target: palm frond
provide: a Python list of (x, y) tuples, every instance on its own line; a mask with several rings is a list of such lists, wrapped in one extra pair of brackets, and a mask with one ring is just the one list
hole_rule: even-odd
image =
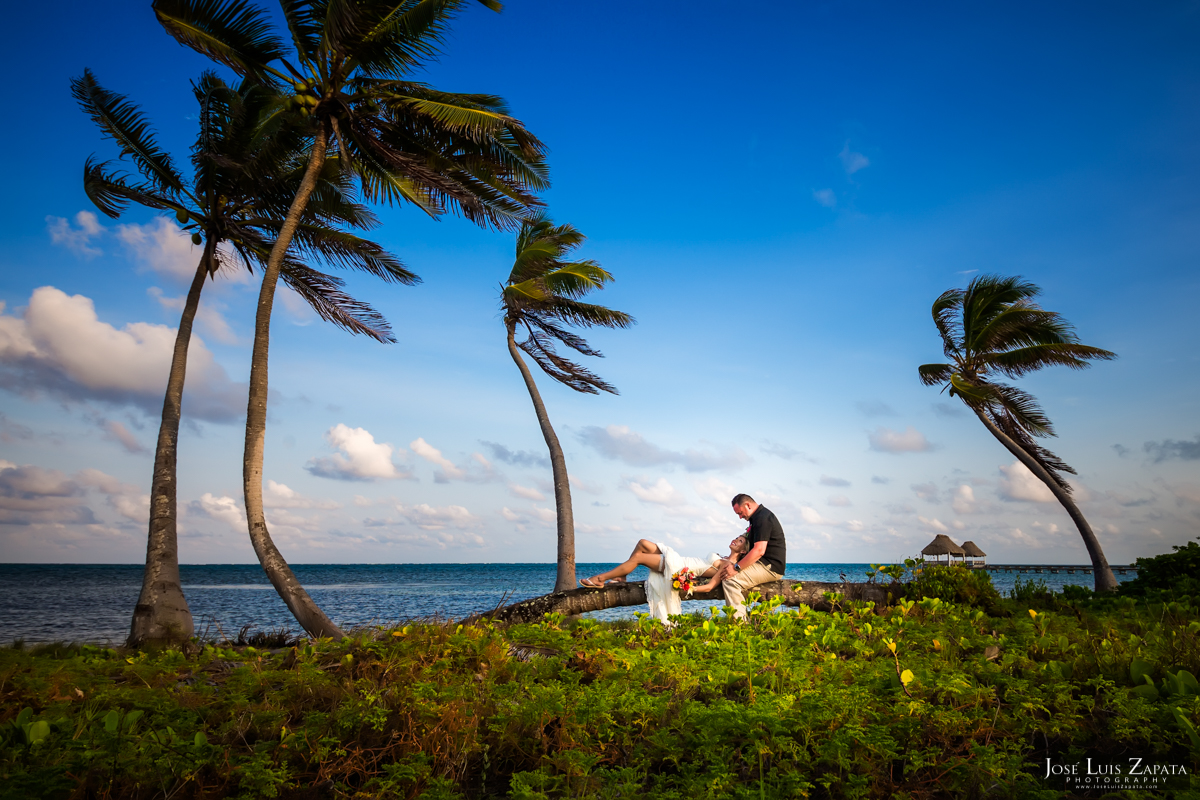
[(152, 7), (160, 23), (177, 41), (228, 67), (243, 77), (251, 76), (263, 83), (274, 82), (268, 64), (285, 56), (283, 44), (271, 31), (269, 20), (263, 11), (241, 0), (153, 0)]
[(313, 13), (313, 3), (309, 0), (280, 0), (281, 9), (295, 49), (302, 63), (313, 59), (320, 44), (321, 28)]
[(385, 0), (371, 3), (372, 18), (370, 26), (348, 50), (354, 64), (362, 74), (369, 76), (406, 74), (437, 57), (450, 21), (463, 5), (462, 0)]
[(933, 319), (943, 343), (944, 354), (948, 357), (954, 357), (960, 350), (963, 336), (961, 318), (957, 313), (962, 308), (963, 294), (962, 290), (953, 289), (945, 292), (936, 299), (932, 308)]
[(636, 320), (629, 314), (598, 305), (583, 303), (566, 298), (557, 298), (552, 308), (544, 312), (567, 323), (584, 327), (626, 328), (636, 324)]
[(614, 277), (595, 262), (590, 260), (559, 265), (557, 269), (544, 275), (541, 279), (551, 293), (559, 296), (577, 299), (594, 290), (603, 289), (605, 283), (613, 281)]
[(521, 320), (528, 326), (536, 327), (549, 336), (559, 341), (565, 345), (584, 355), (603, 358), (603, 354), (592, 347), (586, 340), (563, 327), (555, 324), (551, 319), (535, 312), (522, 315)]
[(159, 147), (148, 123), (137, 106), (128, 101), (126, 97), (101, 87), (90, 70), (85, 69), (82, 77), (71, 80), (72, 94), (86, 114), (100, 127), (105, 136), (114, 140), (123, 154), (131, 157), (141, 172), (154, 183), (160, 192), (183, 192), (183, 179), (176, 170), (169, 155)]
[(397, 258), (375, 243), (349, 233), (325, 226), (302, 223), (297, 227), (295, 240), (301, 250), (336, 267), (366, 272), (384, 281), (409, 285), (421, 283), (419, 276), (407, 269)]
[(1043, 437), (1055, 435), (1052, 424), (1035, 398), (1030, 394), (1015, 387), (994, 382), (987, 382), (993, 393), (991, 405), (1001, 408), (1020, 426), (1034, 436)]
[(619, 394), (615, 388), (585, 368), (558, 355), (554, 350), (553, 339), (541, 332), (529, 329), (529, 337), (517, 345), (529, 355), (547, 375), (556, 381), (572, 389), (583, 393), (596, 394), (600, 391)]
[(164, 195), (158, 192), (156, 187), (149, 184), (129, 184), (122, 173), (108, 172), (109, 162), (96, 164), (90, 156), (85, 160), (84, 173), (84, 192), (98, 209), (111, 218), (118, 218), (131, 202), (158, 209), (177, 209), (181, 207), (173, 197)]
[(918, 370), (920, 378), (923, 384), (927, 386), (932, 386), (941, 385), (949, 381), (954, 368), (951, 364), (926, 364), (920, 366)]
[(1055, 343), (1053, 344), (1036, 344), (989, 355), (986, 360), (989, 366), (1002, 372), (1010, 378), (1016, 378), (1048, 366), (1060, 365), (1075, 369), (1084, 369), (1090, 367), (1089, 360), (1110, 360), (1116, 358), (1116, 354), (1099, 348), (1073, 343)]
[(321, 318), (353, 334), (366, 335), (382, 343), (396, 343), (388, 321), (371, 306), (350, 296), (342, 288), (344, 284), (338, 278), (322, 273), (294, 260), (288, 260), (281, 269), (281, 276), (287, 285), (298, 293)]
[(1059, 487), (1068, 495), (1072, 493), (1072, 488), (1061, 473), (1076, 474), (1076, 471), (1051, 451), (1036, 442), (1022, 424), (1004, 409), (990, 409), (984, 413), (1011, 439), (1044, 468)]

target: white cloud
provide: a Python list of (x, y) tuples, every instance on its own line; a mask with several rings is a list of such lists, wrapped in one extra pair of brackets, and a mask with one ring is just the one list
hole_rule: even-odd
[(210, 493), (205, 493), (198, 500), (190, 502), (188, 506), (189, 511), (224, 523), (233, 530), (239, 532), (245, 532), (248, 526), (244, 512), (240, 503), (232, 497), (226, 496), (217, 497)]
[(334, 509), (342, 507), (339, 503), (331, 500), (319, 500), (307, 497), (284, 484), (268, 479), (263, 495), (263, 504), (265, 508), (284, 509)]
[[(81, 295), (70, 296), (51, 286), (36, 288), (22, 317), (6, 314), (0, 303), (0, 386), (23, 395), (44, 392), (65, 400), (91, 400), (134, 405), (151, 414), (160, 413), (176, 336), (175, 329), (143, 322), (128, 323), (120, 330), (98, 319), (92, 300)], [(185, 416), (212, 421), (231, 422), (245, 411), (245, 388), (233, 383), (199, 337), (191, 338), (183, 409)]]
[(1025, 533), (1019, 528), (1013, 528), (1010, 533), (1009, 538), (1016, 544), (1023, 547), (1035, 549), (1040, 549), (1044, 546), (1040, 540)]
[(573, 475), (568, 476), (569, 485), (573, 488), (580, 491), (595, 495), (604, 494), (604, 488), (601, 484), (594, 482), (586, 481)]
[(904, 432), (897, 432), (885, 427), (880, 427), (868, 434), (869, 443), (872, 450), (892, 453), (923, 452), (932, 449), (925, 436), (910, 425)]
[(189, 233), (184, 232), (174, 221), (163, 217), (157, 217), (145, 225), (127, 224), (117, 225), (115, 235), (141, 263), (155, 272), (187, 282), (192, 280), (198, 268), (203, 248), (192, 244)]
[(424, 503), (411, 506), (397, 504), (396, 508), (408, 521), (425, 530), (443, 530), (449, 528), (456, 528), (463, 529), (477, 527), (480, 522), (479, 518), (470, 513), (465, 507), (454, 505), (435, 507)]
[(713, 476), (693, 481), (693, 487), (698, 495), (702, 498), (709, 499), (723, 506), (729, 506), (737, 491), (735, 487)]
[(1051, 503), (1056, 502), (1054, 495), (1047, 486), (1019, 461), (1015, 461), (1008, 465), (1002, 465), (998, 468), (1004, 477), (999, 481), (999, 493), (1001, 497), (1008, 500), (1044, 503)]
[[(218, 304), (209, 297), (205, 297), (197, 309), (195, 319), (196, 323), (209, 335), (214, 339), (226, 344), (238, 344), (239, 339), (221, 313)], [(186, 300), (186, 296), (166, 297), (158, 287), (150, 287), (146, 292), (152, 297), (165, 309), (182, 313)]]
[(555, 510), (547, 508), (537, 507), (533, 507), (530, 512), (533, 517), (544, 524), (552, 526), (557, 525), (557, 514)]
[(862, 169), (870, 165), (870, 161), (865, 155), (850, 150), (849, 145), (847, 141), (839, 155), (847, 174), (853, 174)]
[(77, 478), (80, 484), (96, 490), (105, 495), (108, 505), (123, 517), (133, 522), (145, 525), (149, 522), (150, 497), (137, 486), (123, 483), (116, 478), (92, 467), (79, 471)]
[(93, 524), (98, 522), (90, 508), (83, 503), (84, 488), (59, 470), (49, 470), (31, 465), (18, 466), (6, 461), (0, 465), (0, 525), (24, 526), (45, 523), (62, 524)]
[(837, 203), (837, 198), (833, 190), (828, 189), (814, 190), (812, 193), (813, 198), (821, 205), (828, 208), (834, 208)]
[(545, 496), (541, 492), (534, 488), (526, 487), (515, 484), (509, 484), (508, 488), (513, 495), (520, 498), (538, 501), (544, 500)]
[(641, 502), (665, 506), (680, 506), (687, 503), (681, 493), (664, 478), (659, 478), (653, 485), (647, 486), (640, 482), (631, 480), (627, 482), (627, 487)]
[(944, 533), (948, 532), (949, 528), (937, 518), (926, 518), (922, 516), (918, 516), (918, 520), (926, 530), (938, 533)]
[(122, 423), (114, 420), (100, 420), (101, 429), (105, 432), (105, 438), (121, 445), (129, 454), (141, 454), (149, 452)]
[(922, 484), (915, 484), (910, 487), (914, 492), (918, 498), (937, 503), (938, 487), (932, 482)]
[(954, 520), (951, 525), (955, 530), (961, 531), (966, 529), (966, 525), (963, 521), (959, 520)]
[(422, 438), (419, 438), (410, 443), (409, 447), (419, 456), (440, 468), (440, 470), (435, 472), (435, 482), (443, 483), (456, 479), (464, 479), (467, 473), (442, 455), (441, 451), (429, 444)]
[(961, 514), (965, 514), (972, 513), (975, 509), (976, 500), (973, 489), (970, 485), (962, 484), (954, 491), (951, 505), (954, 511)]
[(1058, 533), (1060, 529), (1056, 523), (1043, 523), (1039, 521), (1036, 521), (1032, 523), (1031, 527), (1043, 530), (1048, 534), (1053, 535)]
[(373, 435), (363, 428), (351, 428), (342, 422), (325, 432), (324, 437), (330, 446), (340, 451), (331, 456), (311, 459), (304, 469), (315, 475), (341, 480), (365, 481), (383, 479), (393, 479), (411, 477), (408, 473), (398, 469), (392, 460), (394, 449), (390, 444), (375, 442)]
[(580, 440), (607, 458), (620, 461), (629, 465), (642, 467), (672, 464), (679, 465), (689, 472), (699, 472), (713, 470), (737, 470), (751, 462), (749, 458), (741, 449), (734, 447), (723, 448), (719, 452), (691, 449), (681, 452), (667, 450), (649, 442), (627, 426), (611, 425), (605, 428), (591, 427), (584, 428), (579, 435)]
[(828, 505), (838, 507), (848, 507), (852, 505), (850, 499), (844, 495), (831, 495), (827, 501)]
[(102, 234), (105, 230), (99, 223), (96, 215), (88, 211), (80, 211), (75, 215), (75, 228), (65, 218), (46, 216), (47, 229), (54, 244), (63, 246), (80, 256), (89, 259), (101, 254), (103, 252), (91, 244), (92, 239)]
[(829, 520), (824, 519), (815, 509), (809, 506), (801, 506), (799, 509), (800, 516), (804, 523), (814, 525), (831, 524)]

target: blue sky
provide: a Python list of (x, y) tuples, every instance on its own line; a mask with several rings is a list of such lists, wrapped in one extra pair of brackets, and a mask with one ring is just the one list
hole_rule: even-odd
[[(711, 3), (591, 4), (513, 1), (501, 14), (470, 8), (424, 78), (445, 90), (496, 92), (551, 149), (550, 214), (589, 235), (581, 255), (599, 260), (617, 279), (599, 299), (638, 318), (635, 328), (590, 336), (607, 357), (591, 365), (622, 392), (595, 398), (539, 381), (573, 476), (579, 560), (617, 560), (642, 536), (702, 555), (740, 530), (727, 502), (734, 491), (749, 491), (781, 516), (792, 562), (882, 561), (913, 555), (938, 532), (977, 542), (994, 561), (1083, 562), (1087, 556), (1067, 516), (960, 407), (917, 382), (916, 365), (942, 358), (928, 310), (937, 294), (981, 272), (1022, 275), (1044, 288), (1043, 304), (1072, 320), (1084, 341), (1121, 355), (1086, 372), (1050, 371), (1021, 381), (1041, 399), (1061, 434), (1048, 445), (1079, 471), (1076, 493), (1114, 564), (1165, 551), (1196, 536), (1200, 512), (1200, 417), (1197, 320), (1200, 244), (1200, 4), (1131, 5), (776, 3), (749, 12)], [(196, 254), (167, 221), (135, 210), (116, 222), (95, 215), (80, 186), (84, 158), (115, 155), (71, 101), (67, 82), (85, 69), (143, 105), (164, 144), (183, 159), (195, 131), (189, 84), (209, 63), (164, 35), (145, 3), (67, 8), (27, 4), (11, 11), (5, 85), (6, 186), (0, 212), (0, 561), (137, 563), (144, 555), (145, 509), (168, 346)], [(410, 208), (381, 208), (377, 237), (425, 280), (414, 289), (348, 281), (391, 319), (400, 342), (386, 347), (336, 331), (281, 295), (274, 318), (266, 473), (269, 523), (285, 556), (298, 562), (552, 561), (553, 500), (546, 454), (526, 392), (505, 348), (497, 291), (511, 264), (513, 238), (450, 218), (434, 222)], [(181, 560), (191, 563), (252, 562), (240, 500), (241, 425), (255, 294), (251, 279), (229, 274), (207, 288), (190, 368), (180, 453)]]

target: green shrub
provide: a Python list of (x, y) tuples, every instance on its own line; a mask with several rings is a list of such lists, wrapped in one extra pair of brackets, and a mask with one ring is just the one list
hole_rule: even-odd
[(1177, 598), (1183, 596), (1200, 597), (1200, 546), (1194, 541), (1182, 546), (1173, 546), (1174, 552), (1153, 557), (1135, 559), (1139, 574), (1135, 579), (1122, 583), (1119, 588), (1119, 593), (1127, 596), (1156, 598), (1160, 596)]
[(1069, 584), (1063, 586), (1060, 594), (1064, 600), (1072, 602), (1091, 599), (1093, 591), (1086, 586)]
[(972, 605), (995, 613), (1000, 607), (1000, 595), (992, 583), (990, 574), (985, 570), (968, 569), (960, 565), (932, 565), (923, 568), (916, 572), (916, 578), (910, 586), (911, 591), (918, 597), (933, 597), (944, 601)]

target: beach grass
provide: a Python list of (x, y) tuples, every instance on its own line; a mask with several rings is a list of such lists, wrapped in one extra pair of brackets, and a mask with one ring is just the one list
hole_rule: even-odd
[(1112, 783), (1080, 787), (1047, 772), (1064, 764), (1127, 765), (1132, 757), (1170, 772), (1129, 790), (1133, 797), (1200, 797), (1200, 689), (1200, 605), (1191, 599), (1095, 598), (1084, 590), (1055, 595), (1034, 584), (1021, 584), (1012, 597), (959, 602), (929, 596), (880, 610), (867, 603), (843, 603), (830, 614), (757, 605), (746, 625), (723, 613), (682, 616), (670, 630), (645, 616), (615, 624), (550, 616), (538, 623), (513, 626), (430, 624), (360, 631), (342, 642), (303, 641), (287, 648), (189, 643), (183, 647), (135, 651), (64, 644), (0, 649), (0, 798), (278, 798), (677, 797), (1059, 797), (1112, 791)]

